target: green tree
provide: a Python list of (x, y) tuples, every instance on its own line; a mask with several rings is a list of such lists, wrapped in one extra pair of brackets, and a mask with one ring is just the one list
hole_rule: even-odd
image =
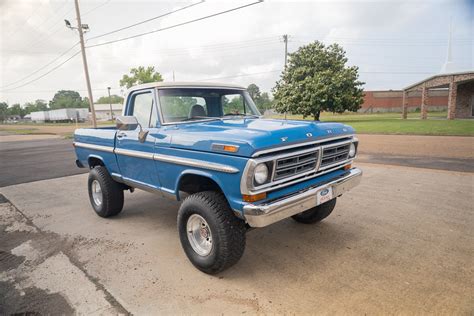
[(260, 88), (255, 84), (253, 83), (248, 86), (247, 90), (252, 99), (253, 99), (256, 103), (261, 96)]
[(263, 115), (264, 111), (272, 107), (272, 101), (269, 95), (266, 91), (262, 93), (260, 89), (257, 85), (252, 83), (248, 86), (247, 90), (249, 94), (254, 101), (257, 107)]
[(358, 111), (363, 100), (363, 91), (362, 87), (364, 83), (358, 80), (358, 66), (346, 67), (347, 59), (341, 46), (334, 44), (326, 46), (320, 42), (316, 41), (305, 46), (300, 47), (295, 53), (289, 54), (288, 64), (273, 90), (275, 99), (275, 108), (280, 113), (288, 111), (294, 114), (301, 114), (305, 117), (313, 116), (315, 120), (319, 120), (321, 111), (327, 111), (341, 113), (345, 111)]
[(17, 115), (23, 118), (23, 116), (27, 114), (25, 109), (22, 108), (20, 104), (13, 104), (8, 110), (8, 115)]
[(257, 106), (259, 110), (262, 114), (267, 110), (271, 108), (272, 108), (272, 101), (270, 98), (269, 94), (266, 92), (265, 92), (261, 94), (256, 103)]
[(123, 87), (129, 88), (135, 85), (144, 83), (155, 82), (159, 82), (163, 81), (162, 75), (158, 72), (157, 72), (153, 66), (144, 67), (140, 66), (137, 68), (132, 68), (130, 71), (130, 76), (125, 74), (120, 81), (120, 86)]
[(123, 103), (123, 97), (116, 95), (110, 95), (110, 101), (108, 96), (103, 96), (98, 99), (96, 103), (99, 104), (110, 104), (110, 103), (114, 104)]
[(32, 112), (49, 110), (48, 109), (48, 106), (45, 100), (37, 99), (36, 101), (32, 102), (28, 102), (23, 105), (23, 107), (25, 110), (26, 114), (28, 114)]
[(8, 104), (5, 102), (0, 102), (0, 121), (5, 121), (8, 114)]
[(53, 99), (49, 102), (49, 106), (51, 109), (74, 108), (88, 107), (89, 106), (88, 102), (86, 98), (83, 99), (78, 92), (70, 90), (60, 90), (54, 95)]

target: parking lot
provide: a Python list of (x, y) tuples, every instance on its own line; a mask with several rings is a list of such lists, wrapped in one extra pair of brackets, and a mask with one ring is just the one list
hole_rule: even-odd
[(396, 164), (367, 163), (374, 154), (367, 149), (363, 161), (357, 164), (365, 171), (362, 184), (349, 194), (340, 198), (333, 214), (319, 225), (301, 225), (289, 219), (265, 228), (250, 231), (247, 236), (247, 247), (241, 262), (215, 277), (201, 273), (190, 264), (181, 248), (176, 227), (176, 214), (179, 204), (144, 192), (127, 193), (124, 211), (114, 219), (101, 219), (92, 212), (87, 196), (86, 173), (1, 187), (0, 192), (6, 198), (0, 199), (0, 295), (3, 299), (1, 314), (18, 310), (45, 313), (67, 313), (73, 311), (86, 314), (147, 313), (154, 311), (164, 313), (258, 313), (263, 314), (356, 313), (360, 314), (403, 313), (470, 314), (474, 309), (474, 269), (472, 263), (474, 251), (473, 173), (402, 166)]

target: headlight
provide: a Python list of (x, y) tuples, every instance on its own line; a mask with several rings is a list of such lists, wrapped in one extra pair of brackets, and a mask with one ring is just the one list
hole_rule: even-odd
[(354, 143), (351, 143), (349, 151), (349, 157), (352, 158), (356, 155), (356, 147)]
[(254, 172), (254, 179), (256, 183), (260, 185), (266, 182), (268, 178), (268, 168), (266, 164), (262, 163), (256, 166)]

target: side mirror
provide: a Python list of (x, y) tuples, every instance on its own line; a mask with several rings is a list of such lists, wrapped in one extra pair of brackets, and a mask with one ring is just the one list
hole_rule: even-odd
[(139, 124), (135, 116), (117, 116), (116, 119), (116, 128), (119, 130), (135, 130), (138, 126)]

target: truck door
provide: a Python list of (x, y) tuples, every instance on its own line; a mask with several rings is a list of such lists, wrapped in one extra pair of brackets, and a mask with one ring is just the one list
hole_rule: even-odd
[(130, 131), (117, 131), (115, 150), (120, 171), (124, 180), (130, 182), (136, 187), (143, 189), (160, 189), (160, 184), (158, 174), (155, 169), (153, 157), (155, 140), (159, 125), (157, 108), (154, 90), (140, 90), (129, 95), (127, 102), (125, 115), (130, 116), (135, 116), (142, 128), (142, 132), (147, 133), (146, 137), (144, 141), (139, 139), (140, 129), (140, 125), (137, 129)]

